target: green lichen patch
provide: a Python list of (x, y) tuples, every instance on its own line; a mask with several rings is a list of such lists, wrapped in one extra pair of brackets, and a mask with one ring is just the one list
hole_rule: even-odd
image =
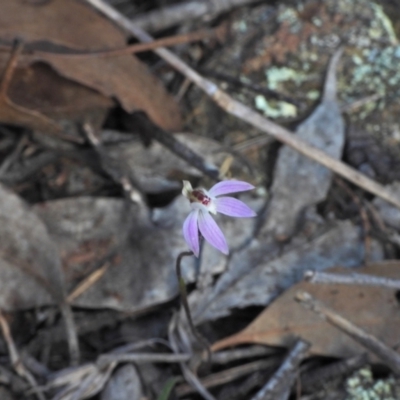
[(391, 377), (384, 379), (374, 379), (370, 368), (366, 367), (357, 371), (346, 380), (346, 388), (347, 396), (345, 400), (396, 400), (400, 399), (400, 382)]

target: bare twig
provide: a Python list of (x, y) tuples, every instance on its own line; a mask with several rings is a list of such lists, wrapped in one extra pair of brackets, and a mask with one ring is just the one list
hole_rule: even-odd
[(98, 154), (103, 168), (116, 183), (120, 184), (132, 202), (142, 206), (146, 203), (139, 189), (139, 185), (137, 183), (134, 188), (133, 177), (127, 175), (127, 167), (123, 160), (114, 161), (109, 155), (102, 144), (99, 138), (97, 137), (91, 124), (85, 122), (83, 129), (88, 139)]
[(238, 361), (247, 358), (267, 356), (274, 356), (278, 355), (282, 352), (274, 348), (261, 345), (256, 345), (246, 348), (238, 348), (230, 350), (223, 351), (219, 351), (214, 353), (212, 359), (213, 364), (219, 364), (221, 365), (230, 363), (234, 361)]
[(99, 357), (97, 363), (101, 368), (105, 365), (114, 362), (123, 362), (146, 363), (176, 363), (185, 362), (190, 359), (190, 354), (166, 354), (144, 353), (129, 353), (127, 354), (105, 354)]
[(378, 286), (393, 289), (400, 290), (400, 280), (393, 279), (389, 278), (351, 272), (346, 274), (333, 273), (329, 273), (320, 271), (313, 271), (309, 270), (305, 272), (304, 277), (306, 280), (312, 283), (333, 284), (361, 285), (370, 286)]
[[(297, 137), (293, 133), (269, 120), (253, 110), (231, 97), (220, 89), (212, 82), (204, 78), (186, 64), (171, 52), (163, 48), (155, 50), (158, 55), (183, 74), (200, 88), (222, 108), (229, 113), (247, 122), (251, 125), (259, 129), (311, 159), (317, 162), (360, 187), (373, 194), (400, 208), (400, 200), (391, 193), (383, 186), (362, 174), (340, 161), (328, 155), (321, 150), (314, 147), (308, 144)], [(120, 26), (137, 37), (140, 41), (147, 42), (152, 41), (152, 37), (132, 23), (132, 22), (102, 0), (85, 0), (90, 4)]]
[(298, 366), (307, 353), (310, 346), (306, 341), (298, 340), (291, 350), (286, 358), (273, 377), (269, 380), (265, 386), (261, 388), (257, 394), (251, 400), (272, 400), (281, 399), (283, 394), (290, 393), (290, 390), (297, 376)]
[(160, 143), (167, 148), (173, 153), (215, 181), (219, 179), (219, 172), (216, 166), (208, 162), (202, 157), (184, 144), (179, 141), (170, 133), (162, 129), (151, 121), (146, 115), (137, 113), (135, 116), (135, 123), (136, 129), (139, 128), (144, 130), (146, 134)]
[[(45, 51), (28, 48), (28, 52), (34, 55), (42, 55), (47, 57), (62, 58), (73, 58), (80, 59), (93, 58), (112, 57), (149, 51), (162, 47), (166, 47), (178, 45), (211, 38), (223, 39), (224, 35), (224, 30), (221, 26), (214, 29), (206, 29), (167, 37), (155, 40), (150, 43), (145, 43), (135, 44), (122, 48), (91, 52), (79, 51), (81, 52), (57, 52), (53, 50)], [(5, 45), (0, 45), (0, 51), (5, 51), (10, 52), (13, 47)]]
[(253, 3), (258, 0), (227, 0), (223, 1), (219, 0), (209, 0), (205, 1), (191, 1), (173, 5), (159, 9), (137, 17), (133, 19), (133, 23), (137, 24), (141, 29), (147, 30), (152, 32), (165, 29), (181, 23), (182, 22), (199, 18), (206, 16), (210, 17), (214, 17), (235, 7)]
[[(258, 371), (267, 369), (272, 368), (276, 366), (278, 362), (276, 357), (265, 360), (260, 360), (248, 363), (235, 367), (227, 369), (223, 371), (212, 374), (202, 379), (202, 384), (207, 388), (211, 388), (225, 384), (242, 377)], [(182, 384), (176, 388), (176, 393), (178, 397), (182, 397), (186, 396), (195, 392), (192, 387), (186, 384)]]
[(34, 377), (25, 367), (14, 343), (9, 326), (8, 321), (0, 310), (0, 325), (5, 342), (6, 342), (12, 366), (18, 375), (23, 378), (29, 383), (39, 400), (45, 400), (44, 396), (41, 392), (36, 390), (38, 386)]
[(325, 320), (354, 339), (356, 341), (372, 352), (389, 366), (396, 375), (400, 375), (400, 355), (375, 337), (369, 334), (323, 304), (315, 299), (308, 292), (298, 292), (295, 299), (300, 302), (305, 307), (313, 311)]

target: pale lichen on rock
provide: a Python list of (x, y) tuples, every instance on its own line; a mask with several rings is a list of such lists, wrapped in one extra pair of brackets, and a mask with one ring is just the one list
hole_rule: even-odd
[(400, 382), (395, 379), (396, 378), (391, 377), (384, 379), (374, 379), (370, 367), (366, 367), (357, 371), (348, 378), (345, 383), (347, 395), (345, 400), (396, 400), (400, 398)]

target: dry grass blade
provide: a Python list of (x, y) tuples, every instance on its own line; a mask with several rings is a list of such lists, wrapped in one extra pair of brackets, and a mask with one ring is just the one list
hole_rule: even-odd
[[(230, 382), (234, 380), (258, 371), (267, 369), (272, 367), (277, 364), (277, 359), (272, 357), (271, 359), (255, 361), (212, 374), (202, 379), (202, 384), (207, 388), (211, 388), (225, 384)], [(192, 387), (186, 384), (182, 384), (176, 388), (176, 393), (179, 397), (183, 397), (195, 393)]]
[(67, 298), (67, 302), (70, 304), (77, 298), (83, 294), (85, 292), (92, 286), (100, 279), (104, 276), (105, 272), (107, 271), (111, 264), (110, 262), (106, 262), (102, 267), (96, 270), (92, 273), (85, 279), (69, 294)]
[(8, 322), (0, 310), (0, 325), (4, 338), (6, 342), (10, 357), (12, 366), (19, 376), (27, 380), (39, 400), (45, 400), (44, 396), (41, 392), (37, 391), (37, 384), (35, 379), (31, 373), (26, 369), (19, 355), (13, 340), (9, 326)]
[[(82, 371), (78, 371), (84, 373), (76, 375), (76, 370), (69, 373), (64, 376), (64, 386), (66, 383), (66, 387), (53, 398), (53, 400), (78, 400), (90, 397), (98, 393), (104, 386), (109, 379), (113, 371), (117, 364), (115, 363), (111, 363), (101, 370), (91, 364), (89, 369), (86, 368)], [(57, 387), (59, 385), (54, 384), (53, 387)], [(80, 380), (77, 376), (81, 375)]]
[[(301, 153), (302, 154), (319, 163), (356, 185), (373, 194), (400, 208), (400, 200), (391, 194), (386, 188), (338, 160), (329, 156), (322, 151), (298, 139), (293, 133), (269, 120), (243, 104), (237, 101), (221, 90), (212, 82), (204, 78), (186, 64), (171, 52), (165, 49), (154, 50), (158, 55), (183, 74), (206, 93), (222, 108), (229, 113), (241, 119)], [(152, 37), (142, 30), (134, 25), (132, 22), (102, 0), (85, 0), (90, 4), (120, 26), (134, 35), (140, 40), (144, 42), (148, 42), (152, 41)]]

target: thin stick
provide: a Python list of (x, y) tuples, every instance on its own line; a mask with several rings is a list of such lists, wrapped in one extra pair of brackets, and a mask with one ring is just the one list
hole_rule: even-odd
[(181, 262), (183, 257), (188, 256), (192, 256), (194, 252), (190, 251), (186, 251), (179, 254), (176, 261), (176, 273), (178, 280), (182, 304), (192, 333), (202, 346), (203, 346), (207, 353), (207, 358), (209, 363), (211, 360), (211, 351), (210, 346), (206, 339), (199, 333), (195, 327), (192, 319), (190, 310), (187, 298), (186, 284), (182, 276), (181, 269)]
[(69, 294), (67, 298), (67, 302), (70, 304), (79, 297), (98, 281), (105, 273), (107, 271), (111, 264), (110, 262), (106, 262), (102, 267), (96, 270), (92, 273), (86, 278)]
[[(268, 369), (274, 367), (274, 370), (278, 364), (278, 360), (269, 358), (270, 359), (255, 361), (214, 373), (202, 378), (202, 383), (207, 389), (226, 384), (242, 377), (253, 373), (258, 371)], [(187, 384), (180, 384), (176, 389), (176, 393), (178, 397), (184, 397), (195, 392), (194, 388)]]
[(128, 177), (126, 174), (125, 161), (121, 159), (114, 163), (108, 154), (100, 140), (96, 135), (91, 124), (87, 123), (83, 123), (83, 130), (91, 144), (98, 154), (103, 168), (116, 183), (120, 184), (129, 198), (132, 202), (141, 206), (145, 206), (145, 200), (139, 189), (139, 184), (133, 185), (133, 176)]
[(36, 381), (34, 377), (25, 367), (18, 352), (12, 337), (8, 322), (0, 309), (0, 325), (5, 342), (6, 342), (12, 366), (18, 375), (28, 381), (39, 400), (45, 400), (44, 396), (41, 392), (37, 390), (38, 386)]
[(317, 271), (307, 270), (304, 275), (304, 278), (311, 283), (334, 284), (360, 285), (371, 286), (378, 286), (393, 289), (400, 290), (400, 280), (393, 279), (382, 277), (365, 274), (355, 273), (352, 272), (347, 274), (330, 273)]
[(375, 337), (369, 334), (340, 315), (312, 297), (308, 292), (297, 292), (295, 299), (305, 307), (309, 309), (334, 326), (348, 335), (356, 341), (372, 352), (389, 366), (396, 375), (400, 375), (400, 355)]
[(271, 379), (257, 393), (251, 400), (272, 400), (281, 398), (282, 394), (289, 390), (295, 381), (299, 364), (306, 355), (310, 346), (310, 344), (302, 340), (298, 340), (282, 364)]
[(70, 355), (70, 359), (71, 365), (75, 366), (79, 364), (80, 356), (80, 351), (78, 337), (74, 319), (72, 310), (70, 304), (66, 301), (60, 305), (61, 312), (64, 319), (67, 337), (68, 346)]
[[(396, 207), (400, 208), (400, 201), (386, 188), (338, 160), (328, 155), (321, 150), (310, 145), (297, 138), (293, 133), (269, 120), (233, 98), (221, 90), (212, 82), (204, 78), (186, 64), (171, 52), (163, 48), (155, 50), (158, 55), (193, 82), (200, 88), (222, 108), (229, 113), (245, 121), (283, 143), (287, 145), (309, 158), (319, 163), (346, 179), (367, 191), (385, 200)], [(90, 4), (120, 26), (137, 37), (140, 41), (147, 42), (152, 41), (152, 37), (142, 30), (134, 25), (131, 21), (102, 0), (85, 0)]]
[(186, 362), (190, 360), (191, 354), (165, 354), (143, 353), (133, 353), (129, 354), (106, 354), (99, 357), (97, 364), (101, 370), (106, 364), (115, 362), (120, 363), (130, 362), (139, 363), (175, 363)]
[(194, 19), (205, 17), (209, 19), (213, 18), (222, 13), (227, 12), (233, 8), (238, 6), (250, 4), (260, 0), (213, 0), (201, 1), (196, 0), (192, 1), (185, 1), (163, 7), (162, 6), (153, 11), (136, 16), (132, 19), (143, 29), (157, 31), (169, 28)]
[(191, 165), (196, 168), (215, 181), (219, 179), (219, 171), (217, 167), (206, 160), (194, 151), (178, 140), (169, 132), (165, 131), (155, 124), (143, 114), (137, 114), (135, 120), (136, 129), (140, 129), (148, 134), (150, 138), (153, 138), (167, 148), (173, 153)]
[[(156, 49), (160, 47), (166, 47), (193, 42), (210, 38), (218, 38), (223, 35), (220, 27), (212, 30), (201, 30), (180, 35), (171, 36), (156, 40), (150, 43), (146, 43), (134, 44), (123, 48), (91, 52), (77, 52), (63, 53), (52, 51), (34, 50), (36, 49), (30, 50), (35, 55), (49, 56), (59, 58), (75, 58), (79, 59), (94, 58), (111, 57), (120, 56), (148, 51)], [(4, 45), (0, 45), (0, 51), (10, 51), (12, 47)]]

